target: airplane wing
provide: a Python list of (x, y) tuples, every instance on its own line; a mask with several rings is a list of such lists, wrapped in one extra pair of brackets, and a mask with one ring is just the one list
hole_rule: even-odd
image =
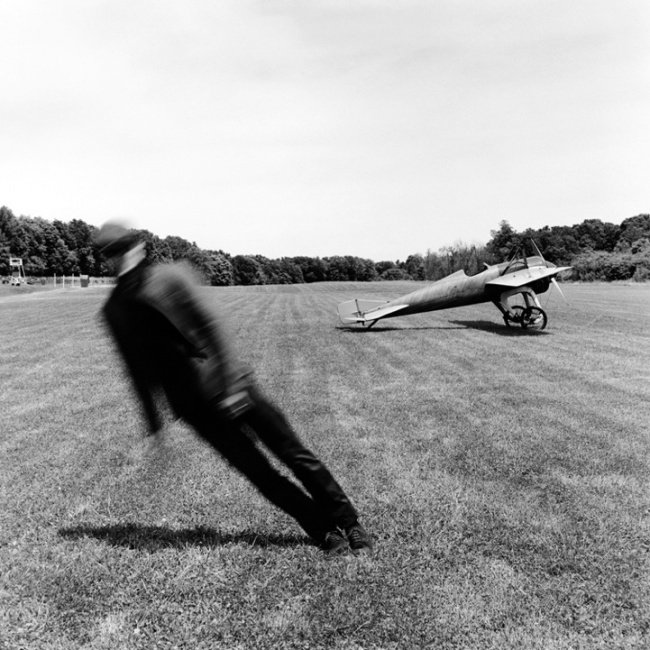
[(385, 301), (357, 300), (351, 300), (339, 304), (337, 308), (340, 320), (344, 323), (356, 323), (373, 322), (410, 306), (407, 304), (390, 305)]
[(552, 278), (558, 274), (573, 267), (554, 267), (550, 268), (544, 267), (533, 267), (524, 269), (498, 277), (493, 280), (486, 282), (486, 286), (500, 286), (506, 288), (512, 288), (524, 286), (544, 278)]

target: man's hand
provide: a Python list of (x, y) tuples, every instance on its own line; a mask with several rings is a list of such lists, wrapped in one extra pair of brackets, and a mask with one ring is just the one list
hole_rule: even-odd
[(227, 415), (229, 419), (233, 420), (241, 416), (253, 406), (253, 402), (247, 389), (242, 389), (235, 393), (230, 395), (218, 403), (218, 408)]

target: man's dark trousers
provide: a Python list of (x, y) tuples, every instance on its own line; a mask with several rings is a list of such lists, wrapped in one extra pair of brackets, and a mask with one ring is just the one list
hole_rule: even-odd
[[(234, 420), (207, 406), (189, 420), (189, 424), (235, 468), (248, 478), (267, 499), (295, 519), (311, 537), (320, 541), (327, 531), (337, 527), (345, 528), (357, 523), (357, 513), (342, 489), (325, 465), (308, 449), (301, 442), (282, 413), (255, 388), (250, 389), (252, 407)], [(282, 462), (305, 488), (306, 492), (276, 470), (258, 444), (259, 441)]]

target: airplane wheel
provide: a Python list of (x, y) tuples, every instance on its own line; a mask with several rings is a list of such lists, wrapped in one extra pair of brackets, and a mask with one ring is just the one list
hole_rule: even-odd
[(542, 330), (546, 327), (547, 321), (547, 316), (543, 309), (536, 307), (528, 307), (523, 311), (521, 323), (523, 329)]
[(515, 323), (523, 325), (523, 315), (526, 309), (521, 305), (514, 305), (510, 308), (513, 315), (505, 314), (504, 316), (504, 320), (507, 327), (511, 327), (511, 323)]

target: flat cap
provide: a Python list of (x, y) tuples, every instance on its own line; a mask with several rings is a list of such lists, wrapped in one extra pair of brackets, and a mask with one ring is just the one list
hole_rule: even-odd
[(102, 225), (95, 235), (94, 240), (100, 251), (108, 257), (122, 254), (131, 248), (138, 242), (138, 238), (137, 234), (118, 223), (109, 221)]

